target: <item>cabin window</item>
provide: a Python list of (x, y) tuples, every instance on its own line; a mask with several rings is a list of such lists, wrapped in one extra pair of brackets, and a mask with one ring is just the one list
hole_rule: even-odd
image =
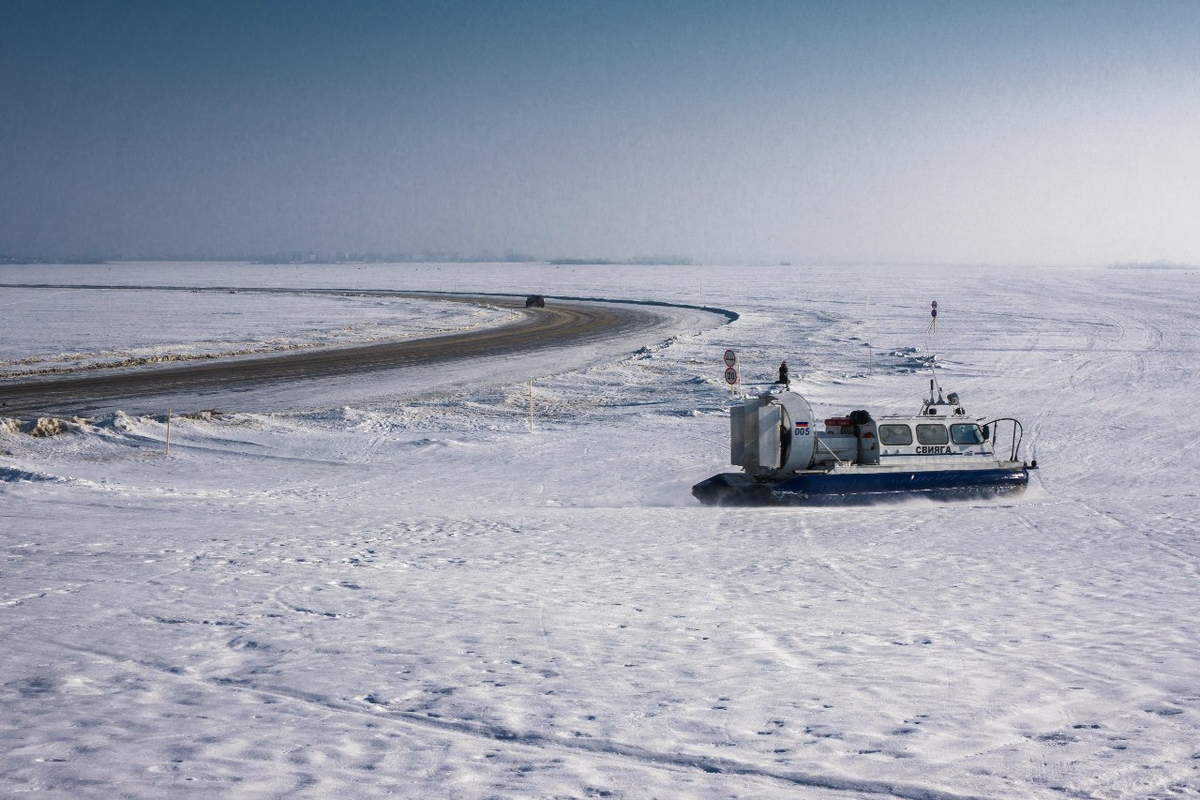
[(923, 445), (942, 445), (949, 443), (949, 435), (945, 425), (939, 424), (919, 424), (916, 426), (918, 442)]
[(878, 430), (880, 443), (884, 446), (906, 446), (913, 444), (913, 438), (911, 429), (908, 425), (902, 424), (884, 424), (879, 426)]
[(984, 437), (982, 431), (978, 425), (974, 424), (952, 424), (950, 428), (952, 441), (956, 444), (961, 445), (977, 445), (984, 443)]

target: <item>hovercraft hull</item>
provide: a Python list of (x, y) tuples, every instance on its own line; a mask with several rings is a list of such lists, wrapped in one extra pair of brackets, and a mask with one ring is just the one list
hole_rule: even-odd
[(1020, 466), (983, 469), (899, 470), (800, 473), (781, 481), (758, 480), (743, 473), (728, 473), (716, 475), (693, 486), (692, 495), (707, 505), (866, 505), (915, 497), (945, 500), (980, 498), (1019, 492), (1028, 484), (1028, 467)]

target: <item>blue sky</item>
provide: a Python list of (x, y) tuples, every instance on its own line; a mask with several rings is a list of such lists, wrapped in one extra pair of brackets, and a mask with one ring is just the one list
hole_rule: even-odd
[(40, 2), (9, 0), (0, 7), (0, 254), (233, 256), (281, 250), (519, 252), (550, 257), (684, 255), (699, 261), (895, 262), (1078, 264), (1141, 261), (1200, 261), (1200, 3), (646, 2)]

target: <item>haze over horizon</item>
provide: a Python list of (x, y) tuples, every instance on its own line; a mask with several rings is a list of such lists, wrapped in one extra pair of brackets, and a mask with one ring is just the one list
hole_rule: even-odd
[(680, 256), (706, 262), (739, 261), (1085, 264), (1123, 262), (1200, 263), (1200, 3), (700, 2), (208, 2), (193, 4), (9, 0), (0, 11), (0, 255), (92, 255), (224, 257), (281, 251), (531, 253), (550, 258)]

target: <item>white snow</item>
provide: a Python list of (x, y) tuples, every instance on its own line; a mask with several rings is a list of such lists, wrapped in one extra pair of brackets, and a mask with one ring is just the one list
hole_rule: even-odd
[[(0, 302), (0, 323), (5, 330), (28, 331), (51, 329), (54, 333), (44, 339), (12, 338), (0, 343), (0, 379), (47, 375), (135, 366), (145, 362), (190, 360), (274, 353), (304, 348), (346, 346), (441, 334), (501, 323), (514, 315), (502, 309), (385, 296), (280, 294), (265, 296), (233, 290), (187, 291), (143, 290), (116, 287), (94, 292), (63, 288), (32, 288), (6, 292), (10, 295)], [(78, 321), (94, 318), (98, 307), (103, 309), (105, 325), (80, 325)]]
[[(346, 392), (356, 402), (331, 402), (328, 387), (269, 413), (248, 413), (237, 395), (222, 398), (220, 418), (173, 419), (170, 457), (164, 456), (165, 416), (105, 415), (72, 434), (40, 439), (0, 431), (0, 795), (74, 798), (244, 797), (1171, 797), (1200, 795), (1200, 423), (1189, 404), (1198, 387), (1197, 273), (1180, 271), (441, 265), (283, 268), (160, 264), (3, 269), (0, 282), (421, 289), (669, 301), (737, 310), (733, 324), (690, 310), (642, 338), (502, 364)], [(1020, 499), (817, 509), (709, 509), (690, 498), (690, 485), (726, 467), (729, 393), (721, 378), (725, 348), (738, 350), (748, 384), (770, 382), (781, 359), (817, 412), (915, 410), (929, 383), (922, 359), (936, 351), (942, 387), (959, 393), (971, 414), (1022, 418), (1026, 452), (1042, 466)], [(163, 319), (190, 293), (132, 292), (117, 304), (97, 290), (66, 290), (53, 301), (78, 309), (51, 327), (7, 325), (3, 357), (278, 340), (310, 343), (346, 324), (391, 332), (458, 324), (473, 307), (246, 294), (202, 295), (210, 325), (142, 327), (148, 302)], [(4, 288), (0, 300), (5, 315), (53, 290)], [(930, 300), (938, 300), (939, 325), (925, 336)], [(528, 431), (528, 377), (534, 378), (534, 431)]]

